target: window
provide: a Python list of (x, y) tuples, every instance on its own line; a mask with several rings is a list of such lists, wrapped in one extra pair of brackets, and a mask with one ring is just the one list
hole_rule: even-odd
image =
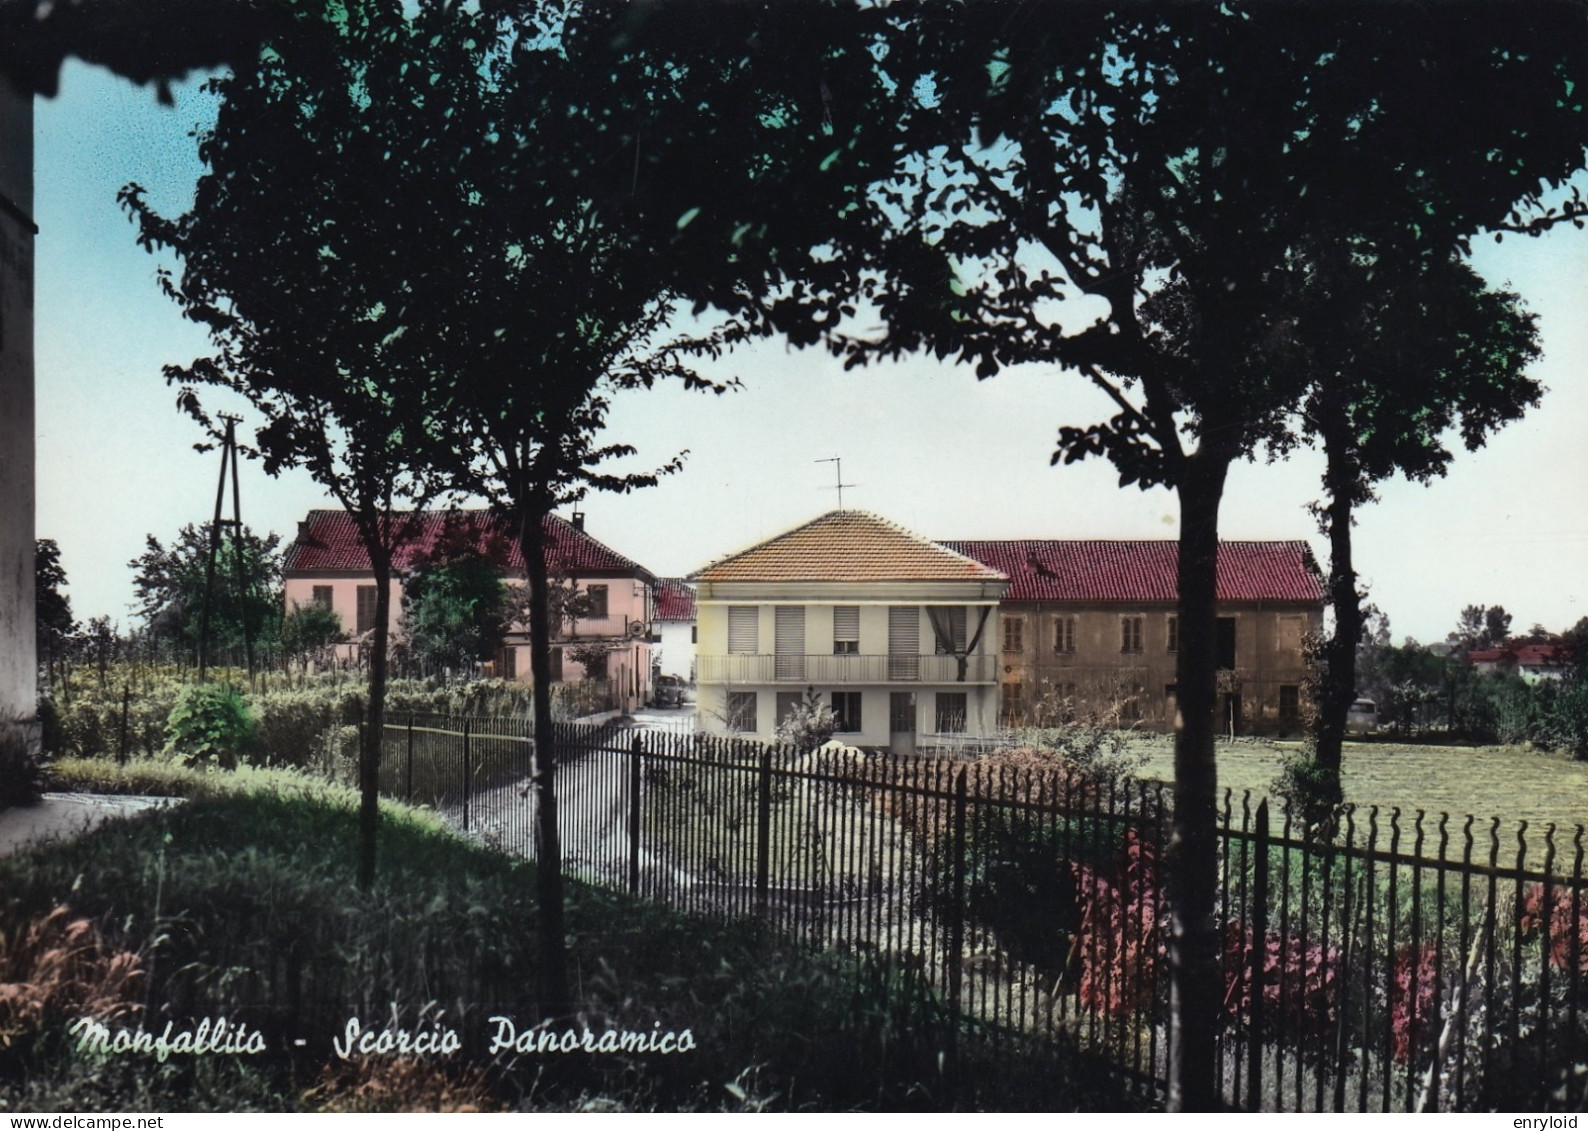
[(517, 675), (516, 662), (516, 648), (512, 646), (504, 646), (501, 650), (499, 658), (498, 677), (505, 680), (515, 680)]
[(933, 629), (935, 654), (949, 654), (962, 655), (966, 652), (967, 624), (966, 609), (962, 606), (950, 607), (928, 607), (928, 613)]
[(891, 692), (889, 702), (889, 714), (890, 734), (913, 734), (916, 730), (916, 701), (915, 694), (910, 692)]
[(357, 587), (356, 620), (356, 633), (360, 635), (372, 631), (374, 627), (376, 614), (376, 603), (378, 587), (374, 585), (361, 585)]
[(835, 731), (849, 733), (862, 731), (861, 710), (862, 697), (860, 692), (831, 692), (831, 705), (836, 721)]
[(1003, 652), (1017, 654), (1023, 651), (1024, 617), (1005, 617), (1002, 622), (1003, 628)]
[(588, 657), (584, 665), (586, 678), (594, 680), (606, 680), (609, 674), (608, 667), (609, 654), (604, 652), (599, 654)]
[(562, 681), (564, 677), (563, 670), (563, 648), (553, 646), (550, 650), (550, 677), (552, 681)]
[(604, 585), (589, 585), (587, 589), (588, 619), (605, 619), (608, 615), (608, 586)]
[(1023, 724), (1025, 712), (1024, 706), (1023, 683), (1013, 681), (1002, 684), (1001, 718), (1004, 726), (1017, 726)]
[(333, 587), (328, 585), (314, 585), (312, 589), (312, 603), (330, 610), (333, 606)]
[(1282, 730), (1288, 731), (1297, 727), (1300, 721), (1300, 708), (1299, 685), (1282, 685), (1279, 689), (1279, 719)]
[(1178, 628), (1178, 616), (1172, 614), (1167, 617), (1167, 653), (1177, 653), (1179, 649)]
[(833, 654), (859, 654), (859, 606), (834, 606), (833, 611)]
[(697, 634), (698, 626), (692, 623), (690, 627), (691, 635), (691, 644), (698, 644)]
[(757, 727), (757, 694), (753, 692), (729, 692), (727, 698), (727, 726), (730, 731), (755, 733)]
[(1232, 617), (1219, 617), (1217, 623), (1217, 668), (1223, 670), (1233, 670), (1236, 665), (1236, 619)]
[(937, 693), (935, 697), (935, 728), (938, 733), (964, 733), (966, 729), (967, 707), (967, 694), (963, 692)]
[(1142, 717), (1141, 700), (1145, 689), (1138, 683), (1134, 683), (1127, 686), (1121, 686), (1118, 693), (1119, 697), (1117, 704), (1119, 721), (1123, 723), (1134, 723), (1140, 721)]
[(1141, 653), (1143, 649), (1142, 645), (1143, 625), (1144, 618), (1140, 616), (1127, 616), (1121, 618), (1122, 638), (1121, 653)]
[(755, 654), (758, 650), (758, 631), (759, 609), (755, 606), (729, 606), (728, 652), (739, 654)]
[(775, 720), (778, 727), (782, 726), (793, 712), (800, 707), (804, 696), (797, 692), (778, 692), (776, 696), (775, 707), (776, 711)]
[(1075, 642), (1075, 636), (1076, 618), (1072, 616), (1062, 616), (1055, 619), (1054, 652), (1061, 654), (1072, 654), (1076, 651)]

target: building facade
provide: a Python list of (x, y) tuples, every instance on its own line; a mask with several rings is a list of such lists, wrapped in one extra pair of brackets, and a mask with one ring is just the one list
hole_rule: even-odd
[[(1178, 648), (1177, 585), (1178, 545), (1171, 541), (949, 541), (944, 545), (1009, 576), (998, 641), (1001, 720), (1007, 725), (1042, 725), (1091, 716), (1109, 723), (1170, 731), (1175, 721)], [(1305, 542), (1223, 542), (1218, 563), (1219, 724), (1226, 733), (1291, 735), (1301, 731), (1307, 668), (1304, 646), (1307, 635), (1321, 630), (1325, 590)]]
[[(583, 516), (576, 513), (572, 521), (549, 515), (544, 524), (548, 564), (553, 581), (581, 595), (580, 616), (565, 618), (557, 625), (551, 645), (552, 682), (571, 685), (597, 681), (605, 684), (612, 709), (633, 710), (651, 697), (652, 648), (651, 629), (655, 614), (655, 580), (650, 572), (593, 538), (583, 528)], [(311, 511), (285, 555), (284, 583), (287, 611), (316, 602), (334, 611), (351, 642), (343, 648), (355, 651), (373, 629), (377, 589), (366, 553), (350, 515), (340, 510)], [(401, 639), (402, 575), (432, 552), (451, 524), (462, 524), (481, 553), (498, 560), (508, 585), (526, 585), (524, 563), (515, 541), (501, 530), (492, 515), (483, 511), (426, 511), (419, 514), (414, 533), (397, 554), (391, 588), (393, 639)], [(493, 662), (497, 676), (527, 682), (531, 679), (528, 626), (514, 624)]]
[(698, 724), (706, 733), (754, 735), (766, 740), (810, 692), (839, 718), (837, 739), (850, 745), (903, 752), (964, 744), (991, 736), (997, 725), (999, 609), (1006, 579), (996, 570), (863, 511), (834, 511), (767, 541), (713, 563), (696, 573)]
[(657, 646), (655, 653), (658, 674), (674, 676), (692, 683), (696, 680), (696, 658), (698, 630), (695, 607), (695, 592), (688, 582), (678, 578), (665, 578), (658, 580), (656, 608), (653, 637)]
[(6, 644), (0, 651), (0, 728), (21, 727), (24, 742), (37, 740), (37, 667), (35, 625), (35, 431), (33, 277), (36, 225), (33, 219), (33, 95), (13, 86), (6, 74), (0, 72), (0, 637)]

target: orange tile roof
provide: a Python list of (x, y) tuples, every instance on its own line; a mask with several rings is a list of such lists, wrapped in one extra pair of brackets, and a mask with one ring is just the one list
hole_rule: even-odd
[(1003, 581), (1004, 574), (863, 510), (832, 511), (778, 536), (736, 554), (717, 560), (691, 576), (704, 582), (776, 582)]

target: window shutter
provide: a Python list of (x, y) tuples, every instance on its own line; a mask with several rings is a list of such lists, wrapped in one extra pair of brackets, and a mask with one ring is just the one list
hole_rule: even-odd
[(859, 641), (859, 606), (835, 606), (833, 610), (833, 633), (835, 641)]
[(805, 628), (805, 606), (775, 606), (774, 646), (776, 678), (804, 678)]
[(758, 625), (759, 609), (755, 606), (729, 606), (729, 628), (728, 651), (732, 653), (746, 653), (753, 654), (758, 651)]
[(920, 616), (918, 607), (889, 607), (889, 679), (919, 679), (919, 643)]

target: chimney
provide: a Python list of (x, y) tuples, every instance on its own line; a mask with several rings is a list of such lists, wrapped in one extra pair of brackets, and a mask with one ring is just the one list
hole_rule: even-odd
[(300, 520), (298, 523), (297, 541), (301, 543), (308, 541), (310, 523), (306, 520)]
[(572, 525), (577, 530), (583, 532), (585, 528), (585, 514), (575, 510), (572, 514)]

